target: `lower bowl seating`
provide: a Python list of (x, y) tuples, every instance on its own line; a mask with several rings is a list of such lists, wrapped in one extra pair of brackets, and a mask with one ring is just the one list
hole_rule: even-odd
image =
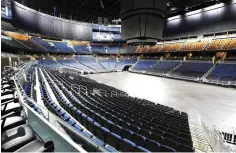
[[(116, 97), (97, 95), (89, 92), (87, 93), (82, 91), (79, 93), (74, 90), (70, 90), (70, 86), (76, 83), (80, 84), (80, 79), (72, 80), (67, 76), (58, 72), (59, 71), (43, 68), (42, 68), (45, 75), (51, 76), (51, 79), (63, 82), (63, 86), (60, 87), (61, 92), (66, 96), (68, 100), (63, 99), (54, 84), (50, 84), (51, 87), (61, 107), (63, 108), (93, 134), (95, 137), (91, 136), (92, 140), (102, 146), (106, 146), (107, 143), (116, 150), (127, 152), (134, 151), (151, 151), (155, 152), (160, 151), (182, 151), (182, 145), (189, 147), (192, 152), (194, 151), (192, 143), (187, 114), (159, 104), (155, 104), (149, 101), (131, 97), (129, 96), (116, 96)], [(84, 86), (91, 87), (94, 85), (99, 86), (105, 86), (94, 81), (92, 85), (88, 82), (84, 82)], [(182, 139), (186, 139), (186, 143), (182, 141)]]

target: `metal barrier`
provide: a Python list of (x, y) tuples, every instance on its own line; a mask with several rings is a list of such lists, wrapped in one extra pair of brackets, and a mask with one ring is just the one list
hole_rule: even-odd
[(218, 130), (214, 128), (214, 125), (213, 128), (211, 128), (208, 126), (206, 124), (202, 119), (201, 122), (202, 128), (207, 139), (212, 148), (215, 152), (232, 152), (232, 153), (236, 151), (234, 151), (228, 146), (227, 145), (224, 140), (224, 139)]
[(220, 126), (214, 126), (215, 129), (219, 129), (219, 131), (225, 142), (233, 144), (236, 144), (236, 131), (234, 127)]

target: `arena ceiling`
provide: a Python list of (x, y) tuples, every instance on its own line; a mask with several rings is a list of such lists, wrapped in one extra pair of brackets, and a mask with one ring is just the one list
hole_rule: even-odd
[[(52, 0), (50, 1), (54, 4), (55, 8), (56, 6), (57, 14), (61, 14), (66, 15), (63, 17), (75, 19), (81, 21), (91, 22), (96, 23), (98, 22), (98, 17), (107, 18), (108, 18), (109, 23), (110, 22), (115, 19), (119, 19), (120, 5), (120, 0)], [(186, 12), (213, 5), (220, 2), (226, 2), (231, 0), (167, 0), (167, 17), (169, 17), (182, 14)], [(38, 7), (36, 6), (40, 5), (35, 3), (39, 0), (29, 0), (36, 5), (34, 7)], [(26, 0), (16, 0), (19, 1), (28, 1)], [(50, 0), (47, 0), (48, 3)], [(50, 11), (52, 10), (47, 10)]]

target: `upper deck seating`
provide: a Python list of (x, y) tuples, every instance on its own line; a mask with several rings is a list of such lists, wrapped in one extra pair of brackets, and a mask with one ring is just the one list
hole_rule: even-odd
[(224, 49), (236, 49), (236, 38), (231, 38), (226, 40), (226, 44), (221, 48)]
[(89, 50), (88, 46), (77, 45), (73, 45), (73, 47), (76, 52), (76, 53), (80, 53), (91, 54), (90, 50)]
[(10, 38), (11, 37), (2, 36), (1, 39), (1, 43), (15, 48), (25, 49), (29, 49), (27, 47), (20, 43)]
[(179, 50), (184, 51), (200, 51), (204, 50), (208, 43), (208, 41), (202, 41), (200, 42), (189, 42), (183, 43), (183, 45), (181, 49)]
[(36, 37), (32, 37), (32, 39), (44, 47), (48, 50), (50, 51), (54, 51), (57, 52), (57, 48), (56, 47), (51, 45), (46, 41), (45, 41), (40, 38)]
[(107, 53), (110, 54), (118, 54), (119, 52), (119, 46), (113, 45), (109, 45), (107, 49)]
[(103, 45), (91, 45), (92, 49), (91, 47), (92, 52), (105, 53), (106, 53), (106, 51)]
[(70, 47), (69, 47), (67, 43), (63, 42), (53, 42), (53, 43), (60, 52), (70, 53), (74, 53), (74, 50)]
[(164, 45), (161, 51), (179, 51), (181, 48), (183, 44), (184, 43), (170, 43), (168, 44), (164, 44)]
[(207, 50), (218, 50), (223, 49), (223, 46), (225, 46), (227, 42), (227, 39), (214, 39), (216, 40), (212, 40), (209, 44), (207, 48)]

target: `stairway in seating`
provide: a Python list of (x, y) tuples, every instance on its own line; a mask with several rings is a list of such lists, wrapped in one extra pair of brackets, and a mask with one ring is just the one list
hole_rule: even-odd
[(191, 135), (192, 136), (193, 146), (195, 148), (195, 152), (213, 152), (213, 151), (210, 145), (207, 140), (203, 131), (200, 123), (197, 116), (195, 115), (197, 114), (189, 113), (188, 112), (189, 116), (189, 123)]
[(201, 80), (205, 79), (210, 73), (211, 75), (211, 73), (215, 68), (216, 64), (214, 64), (211, 69), (208, 70), (207, 73), (206, 73), (199, 79)]

